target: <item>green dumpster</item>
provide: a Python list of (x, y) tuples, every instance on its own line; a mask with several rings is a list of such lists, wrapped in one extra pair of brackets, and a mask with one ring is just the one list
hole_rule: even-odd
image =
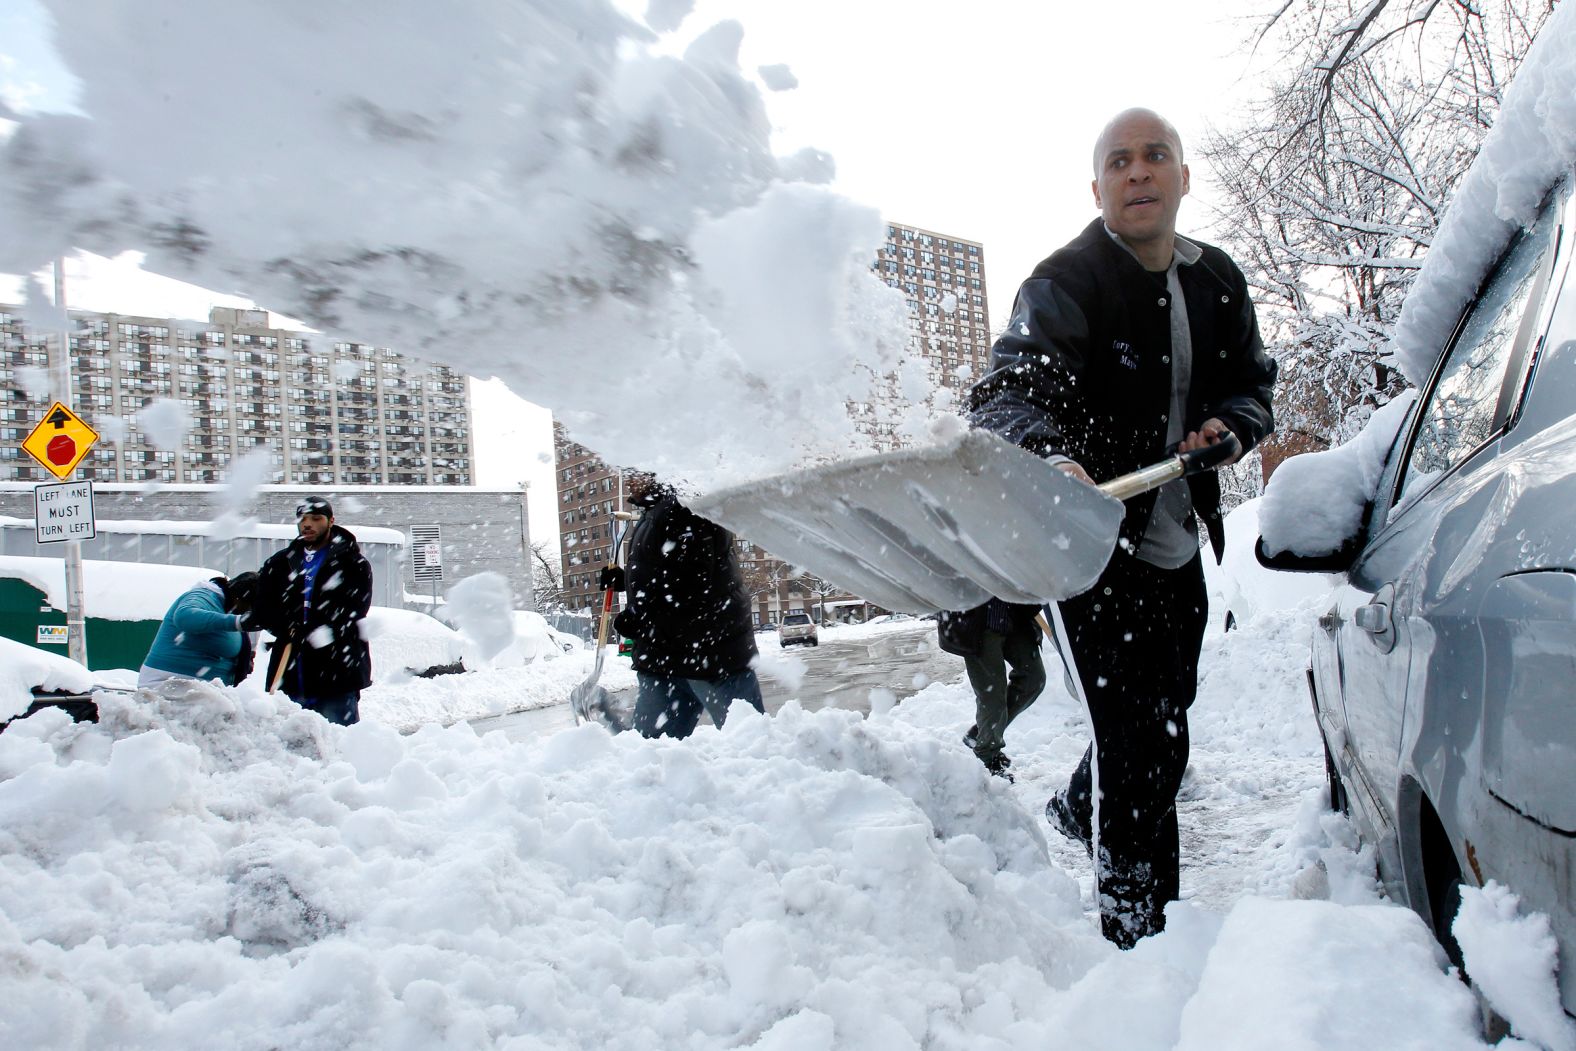
[[(83, 565), (86, 640), (89, 670), (139, 668), (171, 603), (189, 587), (219, 574), (201, 567), (169, 566), (84, 560)], [(0, 636), (59, 655), (68, 655), (67, 623), (63, 560), (25, 556), (0, 556)]]

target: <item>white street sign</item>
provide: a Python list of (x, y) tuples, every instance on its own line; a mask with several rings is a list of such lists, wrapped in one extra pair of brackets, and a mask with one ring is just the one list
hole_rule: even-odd
[(93, 501), (93, 490), (91, 480), (37, 485), (35, 489), (35, 518), (37, 543), (48, 543), (89, 540), (97, 537)]
[(430, 525), (412, 525), (411, 530), (411, 552), (413, 576), (416, 581), (442, 581), (443, 571), (441, 541), (441, 527), (435, 524)]

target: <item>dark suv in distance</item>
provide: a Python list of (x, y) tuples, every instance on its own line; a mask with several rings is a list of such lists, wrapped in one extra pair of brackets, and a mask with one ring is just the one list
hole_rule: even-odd
[(1522, 910), (1547, 914), (1560, 949), (1560, 994), (1565, 1011), (1576, 1016), (1576, 266), (1576, 208), (1568, 174), (1531, 225), (1517, 232), (1470, 303), (1388, 451), (1363, 531), (1337, 556), (1303, 561), (1294, 556), (1261, 557), (1273, 568), (1340, 570), (1346, 581), (1315, 629), (1308, 678), (1325, 747), (1332, 807), (1348, 811), (1363, 839), (1375, 846), (1380, 874), (1392, 896), (1408, 903), (1428, 922), (1458, 965), (1462, 959), (1450, 931), (1463, 887), (1495, 881), (1519, 895)]

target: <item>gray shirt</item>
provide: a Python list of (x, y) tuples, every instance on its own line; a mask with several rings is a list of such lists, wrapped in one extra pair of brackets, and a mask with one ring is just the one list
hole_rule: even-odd
[[(1196, 521), (1187, 482), (1179, 479), (1159, 489), (1154, 510), (1136, 557), (1159, 568), (1172, 569), (1181, 567), (1198, 554), (1199, 544)], [(1166, 272), (1170, 316), (1171, 344), (1168, 358), (1172, 371), (1171, 405), (1167, 420), (1167, 448), (1176, 446), (1184, 437), (1185, 410), (1192, 372), (1192, 343), (1185, 300), (1178, 277), (1178, 267), (1196, 264), (1202, 253), (1197, 245), (1177, 234), (1172, 261)], [(1137, 258), (1131, 247), (1107, 227), (1107, 232), (1115, 242)]]

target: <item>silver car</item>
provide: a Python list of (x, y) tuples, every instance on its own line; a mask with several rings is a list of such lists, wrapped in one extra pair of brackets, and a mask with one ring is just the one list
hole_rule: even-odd
[(778, 628), (780, 645), (785, 648), (790, 645), (801, 644), (818, 647), (818, 628), (808, 613), (793, 612), (785, 614)]
[(1376, 846), (1380, 875), (1392, 896), (1410, 904), (1431, 926), (1458, 966), (1461, 954), (1449, 932), (1463, 886), (1497, 881), (1551, 920), (1562, 960), (1559, 978), (1564, 1009), (1576, 1015), (1576, 266), (1576, 215), (1569, 179), (1551, 194), (1536, 223), (1516, 236), (1458, 324), (1450, 344), (1391, 446), (1364, 530), (1341, 554), (1323, 559), (1263, 558), (1271, 568), (1344, 570), (1347, 581), (1315, 630), (1308, 678), (1326, 750), (1331, 804), (1349, 812), (1363, 838)]

